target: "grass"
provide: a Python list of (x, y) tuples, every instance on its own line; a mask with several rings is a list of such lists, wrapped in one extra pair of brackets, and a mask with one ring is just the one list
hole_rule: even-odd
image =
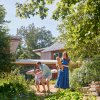
[(56, 79), (51, 79), (50, 82), (50, 84), (55, 84), (56, 83)]

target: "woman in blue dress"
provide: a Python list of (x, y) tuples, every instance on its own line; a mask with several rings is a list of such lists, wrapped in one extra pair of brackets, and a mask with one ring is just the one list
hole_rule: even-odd
[(58, 77), (55, 85), (56, 88), (60, 88), (64, 89), (69, 88), (69, 71), (68, 66), (70, 59), (69, 60), (67, 52), (64, 52), (62, 56), (62, 64), (64, 68), (62, 69), (64, 70), (60, 69), (59, 69), (58, 73)]

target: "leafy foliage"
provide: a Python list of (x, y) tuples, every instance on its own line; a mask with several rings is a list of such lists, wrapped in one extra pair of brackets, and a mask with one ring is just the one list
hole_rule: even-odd
[(83, 66), (80, 67), (82, 68), (76, 69), (74, 70), (71, 76), (70, 85), (71, 83), (71, 88), (76, 88), (81, 86), (85, 86), (92, 82), (93, 81), (100, 81), (100, 73), (99, 75), (100, 71), (100, 55), (98, 55), (94, 57), (90, 60), (86, 60), (83, 65)]
[(45, 19), (43, 18), (47, 17), (48, 13), (48, 9), (49, 10), (47, 6), (48, 5), (53, 4), (55, 1), (57, 3), (57, 7), (55, 11), (53, 13), (52, 17), (56, 20), (58, 20), (60, 18), (65, 18), (67, 14), (68, 15), (70, 11), (70, 9), (69, 9), (71, 5), (75, 4), (80, 1), (82, 0), (27, 0), (27, 2), (21, 3), (16, 3), (16, 15), (21, 17), (22, 18), (30, 18), (31, 14), (32, 16), (36, 15), (39, 15), (41, 19)]
[(38, 56), (34, 53), (33, 54), (32, 50), (37, 49), (44, 48), (49, 46), (53, 43), (53, 39), (54, 39), (50, 31), (45, 29), (45, 27), (39, 28), (37, 26), (37, 28), (33, 25), (35, 24), (31, 24), (27, 27), (22, 26), (19, 30), (18, 28), (18, 31), (17, 36), (18, 34), (21, 38), (22, 36), (23, 41), (22, 39), (23, 43), (20, 45), (19, 50), (17, 53), (19, 53), (20, 57), (22, 56), (28, 58), (35, 58), (35, 60)]
[[(56, 1), (57, 5), (56, 6), (56, 10), (54, 10), (52, 17), (53, 19), (58, 20), (62, 22), (59, 26), (58, 29), (59, 29), (61, 34), (60, 36), (61, 40), (66, 41), (66, 47), (67, 51), (69, 49), (70, 56), (86, 58), (87, 57), (92, 57), (93, 55), (100, 54), (100, 43), (99, 45), (100, 39), (100, 34), (99, 36), (100, 30), (100, 5), (100, 0), (59, 0), (59, 1), (55, 0), (50, 0), (50, 2), (49, 4), (52, 4)], [(17, 15), (22, 17), (25, 16), (26, 18), (30, 16), (31, 15), (39, 15), (42, 19), (45, 18), (48, 10), (45, 10), (48, 4), (48, 0), (28, 0), (28, 2), (22, 4), (18, 4), (18, 2), (16, 7), (17, 11)], [(42, 6), (42, 9), (38, 9), (41, 8)], [(90, 51), (91, 49), (91, 53)]]
[[(81, 93), (76, 91), (66, 90), (61, 90), (56, 93), (52, 95), (46, 96), (44, 100), (83, 100), (84, 99), (84, 95)], [(85, 99), (86, 100), (96, 100), (96, 97), (92, 95), (88, 95), (90, 96), (86, 96)]]
[(10, 48), (9, 41), (10, 39), (7, 33), (7, 29), (4, 24), (5, 20), (4, 19), (6, 13), (4, 8), (1, 4), (0, 7), (0, 71), (10, 71), (11, 70), (10, 61), (11, 61)]
[(46, 97), (44, 100), (82, 100), (83, 96), (81, 93), (77, 92), (73, 92), (69, 90), (65, 90), (58, 92), (55, 94), (51, 96)]
[[(70, 11), (68, 15), (62, 20), (62, 24), (59, 25), (59, 29), (62, 34), (61, 33), (61, 37), (65, 42), (67, 39), (66, 48), (66, 49), (70, 49), (69, 54), (70, 52), (71, 56), (76, 56), (80, 57), (78, 56), (87, 57), (92, 57), (93, 55), (100, 54), (100, 49), (99, 51), (100, 45), (99, 46), (100, 38), (100, 34), (99, 36), (100, 28), (100, 11), (99, 9), (100, 1), (96, 0), (95, 1), (93, 0), (85, 0), (87, 1), (83, 1), (76, 3), (78, 4), (72, 5), (71, 5), (69, 9)], [(71, 53), (72, 52), (74, 53)]]
[(6, 13), (4, 8), (1, 4), (0, 7), (0, 29), (3, 27), (1, 26), (4, 22), (4, 18)]
[(0, 79), (0, 98), (5, 99), (3, 100), (8, 99), (6, 100), (10, 99), (14, 99), (12, 100), (16, 99), (21, 100), (21, 99), (30, 100), (35, 100), (40, 99), (35, 95), (34, 91), (30, 91), (29, 88), (29, 86), (27, 82), (22, 75), (21, 75), (17, 73), (14, 73), (17, 71), (13, 72), (9, 74), (5, 73), (1, 73), (0, 76), (1, 74)]
[(28, 1), (22, 4), (18, 3), (16, 3), (16, 9), (17, 13), (16, 11), (17, 16), (20, 16), (22, 18), (30, 18), (30, 15), (34, 16), (35, 15), (39, 15), (41, 19), (44, 19), (47, 15), (47, 11), (49, 10), (46, 6), (46, 4), (53, 4), (51, 3), (55, 0), (26, 0)]

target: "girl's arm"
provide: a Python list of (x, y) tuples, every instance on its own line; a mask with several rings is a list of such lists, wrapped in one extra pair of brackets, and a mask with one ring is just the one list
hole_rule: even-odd
[(38, 71), (40, 72), (36, 73), (36, 75), (41, 74), (43, 74), (43, 71)]
[(34, 70), (30, 70), (32, 71), (27, 71), (26, 74), (34, 74)]

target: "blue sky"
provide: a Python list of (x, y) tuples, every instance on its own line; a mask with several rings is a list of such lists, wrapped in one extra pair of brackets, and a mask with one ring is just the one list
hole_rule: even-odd
[(22, 2), (26, 0), (0, 0), (0, 5), (3, 4), (6, 10), (7, 14), (6, 13), (6, 18), (5, 19), (9, 21), (11, 21), (8, 25), (7, 23), (9, 30), (10, 28), (9, 34), (14, 35), (16, 35), (17, 29), (18, 28), (20, 28), (22, 26), (28, 26), (30, 24), (35, 23), (33, 24), (37, 27), (41, 27), (45, 26), (47, 30), (50, 30), (53, 35), (54, 36), (58, 36), (59, 35), (59, 31), (57, 30), (57, 26), (58, 22), (50, 18), (51, 17), (51, 13), (55, 8), (55, 3), (54, 5), (50, 5), (49, 8), (50, 8), (49, 13), (49, 15), (46, 19), (42, 20), (37, 16), (33, 17), (32, 17), (29, 19), (21, 19), (18, 17), (16, 17), (16, 12), (15, 3), (18, 2)]

